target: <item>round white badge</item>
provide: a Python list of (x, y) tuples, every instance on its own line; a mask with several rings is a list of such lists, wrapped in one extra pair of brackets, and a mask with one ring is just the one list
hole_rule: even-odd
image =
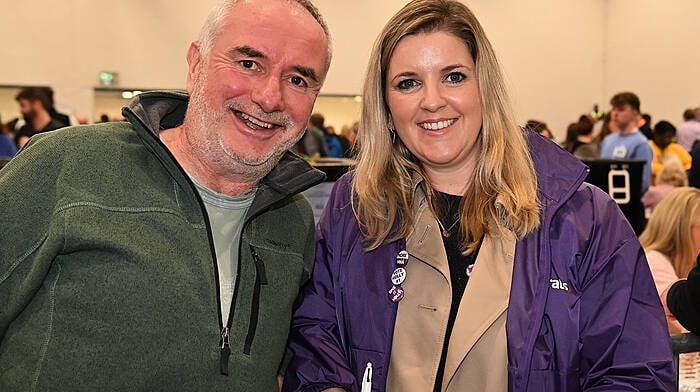
[(391, 279), (393, 284), (396, 285), (400, 285), (405, 281), (406, 277), (406, 272), (405, 268), (399, 267), (393, 271)]

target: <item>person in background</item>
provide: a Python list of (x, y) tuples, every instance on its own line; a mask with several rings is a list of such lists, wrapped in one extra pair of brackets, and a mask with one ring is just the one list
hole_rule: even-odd
[(354, 144), (355, 136), (356, 135), (353, 129), (352, 125), (343, 125), (341, 129), (341, 134), (352, 144), (350, 145)]
[(661, 200), (662, 200), (676, 188), (681, 187), (688, 186), (688, 177), (686, 172), (676, 156), (672, 155), (667, 157), (661, 170), (656, 178), (655, 185), (650, 186), (649, 190), (642, 196), (642, 202), (647, 212), (647, 216), (651, 213)]
[(605, 113), (601, 111), (598, 104), (594, 104), (592, 109), (590, 113), (589, 114), (592, 119), (596, 122), (604, 117)]
[(319, 131), (322, 133), (329, 157), (338, 158), (343, 157), (343, 148), (340, 141), (337, 136), (333, 133), (329, 132), (325, 125), (325, 119), (323, 115), (319, 113), (313, 113), (309, 119), (309, 124), (311, 128)]
[(586, 160), (599, 158), (599, 146), (595, 141), (593, 137), (593, 131), (595, 120), (591, 115), (581, 115), (576, 123), (575, 128), (577, 136), (576, 140), (573, 144), (572, 150), (572, 154), (579, 159)]
[(89, 124), (89, 122), (88, 117), (84, 115), (79, 113), (75, 115), (75, 116), (77, 124), (81, 125), (85, 125)]
[(306, 130), (303, 136), (296, 145), (295, 151), (301, 156), (308, 160), (312, 160), (314, 161), (321, 157), (328, 157), (328, 149), (322, 132), (314, 127), (307, 126)]
[(16, 154), (17, 150), (16, 144), (14, 142), (8, 135), (0, 133), (0, 156), (5, 158), (12, 157)]
[(700, 143), (694, 143), (693, 147), (690, 153), (691, 159), (691, 167), (688, 174), (689, 185), (700, 189)]
[(45, 88), (39, 87), (30, 87), (22, 89), (14, 99), (18, 102), (20, 111), (26, 123), (15, 133), (15, 142), (18, 147), (22, 147), (34, 134), (51, 131), (67, 126), (66, 124), (52, 118), (47, 108), (50, 107), (50, 102)]
[(0, 117), (0, 158), (10, 158), (14, 156), (17, 151), (17, 147), (11, 136), (7, 126), (3, 123)]
[[(700, 334), (700, 291), (700, 244), (700, 220), (698, 216), (698, 204), (697, 200), (699, 189), (691, 188), (693, 192), (693, 202), (687, 202), (685, 206), (693, 208), (689, 210), (674, 207), (673, 212), (679, 214), (685, 223), (681, 226), (669, 226), (669, 233), (678, 233), (684, 235), (689, 230), (690, 241), (692, 248), (688, 255), (690, 261), (687, 267), (691, 270), (687, 274), (687, 280), (684, 273), (676, 273), (681, 279), (673, 281), (669, 284), (665, 283), (666, 289), (662, 292), (661, 297), (669, 322), (672, 331), (682, 331), (687, 330), (696, 334)], [(660, 205), (669, 200), (671, 196), (668, 196)], [(669, 276), (669, 281), (674, 277)]]
[(583, 182), (588, 168), (566, 151), (517, 124), (495, 53), (477, 19), (462, 2), (447, 0), (414, 0), (405, 5), (384, 27), (371, 52), (363, 92), (362, 125), (358, 136), (359, 154), (356, 168), (337, 181), (317, 227), (316, 266), (293, 319), (289, 344), (294, 354), (285, 374), (283, 391), (498, 391), (675, 390), (675, 373), (665, 317), (644, 253), (632, 229), (615, 202), (600, 189)]
[(227, 0), (211, 12), (197, 40), (187, 49), (187, 92), (156, 91), (139, 94), (123, 112), (128, 121), (72, 127), (36, 135), (0, 172), (0, 220), (5, 226), (0, 237), (0, 391), (52, 390), (77, 391), (278, 391), (293, 305), (312, 270), (314, 249), (314, 219), (311, 207), (301, 192), (323, 181), (325, 175), (289, 151), (302, 135), (331, 61), (328, 28), (317, 10), (308, 0)]
[(348, 155), (345, 157), (352, 157), (353, 153), (354, 143), (355, 143), (356, 133), (355, 124), (351, 124), (353, 125), (344, 125), (341, 130), (341, 134), (348, 140), (350, 146), (350, 150), (348, 151)]
[(652, 172), (652, 183), (656, 183), (656, 178), (659, 174), (670, 157), (674, 157), (681, 165), (684, 171), (690, 170), (692, 162), (690, 154), (679, 144), (674, 141), (676, 134), (676, 129), (672, 124), (667, 121), (661, 120), (654, 126), (653, 135), (653, 140), (648, 141), (653, 151)]
[[(659, 296), (670, 285), (680, 278), (686, 278), (694, 265), (696, 257), (700, 251), (700, 232), (696, 233), (700, 224), (700, 190), (692, 187), (679, 187), (672, 191), (667, 197), (662, 200), (654, 210), (645, 229), (639, 237), (641, 243), (644, 248)], [(678, 333), (684, 331), (675, 319), (669, 319), (669, 328), (671, 333)]]
[(683, 123), (677, 128), (677, 141), (687, 152), (691, 152), (694, 144), (700, 137), (700, 119), (696, 118), (694, 109), (686, 109), (683, 113)]
[(553, 141), (553, 136), (546, 123), (538, 120), (530, 119), (525, 123), (525, 128), (532, 130), (532, 131), (541, 135)]
[(338, 134), (333, 126), (327, 126), (326, 128), (328, 133), (336, 138), (341, 146), (342, 157), (348, 158), (351, 154), (351, 144), (349, 140), (342, 133)]
[(41, 87), (43, 90), (47, 98), (47, 110), (51, 117), (57, 121), (65, 125), (65, 126), (72, 125), (70, 117), (66, 114), (62, 113), (57, 110), (55, 106), (54, 91), (51, 87)]
[(567, 126), (566, 135), (563, 145), (564, 148), (571, 153), (575, 147), (578, 137), (578, 122), (572, 122)]
[(612, 116), (610, 112), (608, 112), (603, 115), (600, 130), (593, 139), (593, 142), (599, 146), (602, 142), (609, 134), (617, 132), (618, 130), (612, 122)]
[(649, 140), (653, 140), (653, 135), (652, 120), (651, 115), (647, 113), (642, 113), (638, 123), (638, 128), (641, 133)]
[[(676, 330), (686, 330), (700, 335), (700, 301), (697, 299), (700, 298), (700, 255), (697, 256), (695, 264), (688, 274), (687, 279), (681, 279), (676, 281), (666, 288), (661, 295), (669, 325)], [(693, 228), (694, 241), (700, 238), (700, 228), (696, 224)]]
[(611, 121), (618, 132), (611, 133), (603, 139), (600, 149), (600, 158), (609, 159), (633, 159), (646, 161), (642, 170), (641, 195), (646, 192), (651, 184), (653, 152), (648, 140), (638, 129), (638, 125), (641, 121), (640, 116), (640, 100), (634, 93), (625, 92), (614, 95), (610, 102), (612, 106), (611, 115)]

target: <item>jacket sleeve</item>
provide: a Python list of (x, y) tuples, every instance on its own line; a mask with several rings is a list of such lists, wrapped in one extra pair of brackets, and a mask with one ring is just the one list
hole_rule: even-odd
[(331, 387), (343, 388), (349, 391), (356, 390), (354, 377), (349, 367), (346, 354), (341, 338), (339, 316), (342, 312), (338, 284), (338, 272), (340, 265), (339, 255), (342, 251), (333, 240), (332, 230), (341, 230), (337, 215), (344, 198), (339, 196), (341, 179), (334, 187), (328, 202), (317, 227), (317, 240), (314, 270), (310, 281), (304, 289), (302, 300), (293, 317), (289, 346), (294, 354), (285, 374), (283, 391), (322, 391)]
[[(681, 280), (673, 284), (669, 289), (667, 295), (667, 306), (671, 312), (686, 329), (696, 334), (700, 334), (700, 264), (697, 264), (689, 273), (687, 280)], [(700, 261), (699, 255), (698, 261)]]
[(580, 293), (579, 334), (580, 375), (582, 389), (588, 391), (601, 391), (644, 390), (667, 391), (675, 390), (675, 375), (668, 329), (664, 312), (644, 252), (634, 233), (617, 206), (608, 196), (596, 188), (591, 187), (592, 202), (590, 223), (579, 228), (589, 226), (588, 245), (577, 271)]
[(56, 172), (60, 158), (51, 147), (45, 148), (46, 143), (38, 143), (36, 139), (40, 139), (37, 134), (0, 172), (0, 222), (4, 223), (0, 235), (0, 347), (9, 327), (31, 300), (43, 283), (56, 255), (60, 250), (61, 222), (54, 216), (53, 209), (56, 194)]

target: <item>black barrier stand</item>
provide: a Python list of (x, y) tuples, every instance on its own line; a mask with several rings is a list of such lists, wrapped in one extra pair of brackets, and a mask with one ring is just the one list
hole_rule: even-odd
[(637, 235), (641, 234), (646, 225), (646, 221), (644, 207), (641, 201), (642, 194), (641, 193), (642, 173), (645, 162), (644, 160), (620, 160), (598, 159), (596, 160), (586, 160), (582, 161), (590, 168), (586, 181), (608, 193), (617, 203)]

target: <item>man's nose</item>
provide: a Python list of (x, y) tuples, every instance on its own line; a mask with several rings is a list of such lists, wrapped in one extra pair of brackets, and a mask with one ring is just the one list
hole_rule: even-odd
[(252, 89), (251, 96), (252, 101), (260, 106), (267, 113), (284, 110), (284, 103), (281, 85), (282, 82), (280, 78), (272, 76), (267, 76), (257, 80)]

